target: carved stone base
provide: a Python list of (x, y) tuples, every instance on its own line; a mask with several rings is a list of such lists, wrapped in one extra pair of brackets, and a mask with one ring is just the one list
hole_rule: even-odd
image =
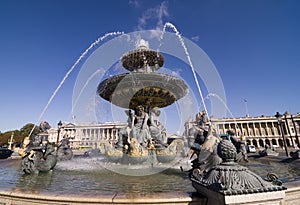
[(257, 204), (264, 205), (281, 205), (283, 202), (285, 195), (285, 191), (283, 190), (279, 191), (267, 192), (257, 193), (247, 194), (229, 195), (225, 195), (222, 193), (214, 191), (200, 184), (193, 181), (192, 182), (193, 187), (197, 190), (197, 192), (207, 197), (207, 205), (234, 205), (238, 204), (257, 205)]
[[(262, 178), (247, 168), (236, 163), (234, 161), (237, 154), (234, 146), (229, 140), (222, 140), (217, 147), (218, 156), (224, 161), (211, 167), (208, 171), (202, 169), (195, 163), (190, 173), (190, 177), (193, 187), (201, 194), (208, 198), (208, 205), (221, 205), (240, 204), (281, 205), (285, 196), (286, 187), (282, 186), (282, 184), (275, 175), (271, 174), (270, 173), (268, 181)], [(201, 161), (197, 163), (201, 164)]]

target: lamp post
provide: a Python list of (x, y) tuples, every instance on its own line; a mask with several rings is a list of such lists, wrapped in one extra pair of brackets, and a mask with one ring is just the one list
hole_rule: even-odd
[(246, 113), (246, 117), (249, 117), (250, 116), (248, 110), (247, 99), (244, 99), (245, 107)]
[(57, 125), (58, 125), (58, 132), (56, 144), (58, 145), (59, 141), (60, 131), (61, 131), (62, 123), (60, 120)]
[(277, 111), (275, 117), (276, 117), (278, 122), (278, 126), (280, 130), (283, 140), (283, 144), (285, 148), (286, 156), (289, 157), (289, 155), (286, 143), (285, 137), (283, 131), (281, 123), (282, 125), (282, 115), (278, 112)]

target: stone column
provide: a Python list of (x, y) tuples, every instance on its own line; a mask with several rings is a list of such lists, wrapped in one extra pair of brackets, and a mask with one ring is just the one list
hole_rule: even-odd
[(259, 129), (260, 135), (261, 137), (265, 137), (265, 135), (262, 129), (264, 128), (261, 126), (261, 122), (259, 122)]
[(116, 142), (118, 139), (118, 133), (119, 129), (117, 127), (116, 129), (116, 137), (115, 135)]
[(253, 133), (256, 138), (257, 136), (256, 131), (255, 127), (256, 129), (255, 124), (256, 123), (252, 122), (253, 128)]
[(106, 128), (106, 140), (109, 141), (110, 141), (110, 135), (109, 130), (110, 129)]
[(269, 137), (270, 133), (269, 135), (269, 129), (268, 124), (269, 123), (265, 122), (266, 131), (266, 135)]

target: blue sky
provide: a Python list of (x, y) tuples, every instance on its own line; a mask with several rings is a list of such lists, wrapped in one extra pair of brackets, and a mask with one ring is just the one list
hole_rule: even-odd
[[(109, 32), (120, 31), (127, 33), (140, 30), (162, 28), (165, 22), (173, 23), (183, 36), (191, 40), (204, 50), (214, 63), (222, 79), (226, 93), (227, 105), (235, 117), (245, 116), (246, 110), (243, 99), (247, 99), (248, 112), (252, 116), (273, 115), (278, 111), (282, 113), (288, 111), (293, 114), (300, 112), (299, 105), (300, 95), (298, 89), (300, 85), (299, 77), (300, 73), (300, 15), (298, 11), (300, 7), (300, 2), (296, 0), (230, 0), (224, 1), (220, 0), (204, 1), (199, 0), (187, 1), (174, 0), (162, 1), (106, 0), (102, 1), (50, 0), (39, 1), (31, 0), (24, 1), (8, 0), (0, 0), (0, 69), (1, 73), (0, 88), (0, 131), (4, 132), (10, 130), (19, 129), (28, 122), (36, 122), (52, 94), (67, 72), (82, 53), (99, 37)], [(73, 88), (80, 66), (70, 74), (42, 118), (55, 127), (58, 120), (71, 121), (70, 115), (72, 104), (72, 96)]]

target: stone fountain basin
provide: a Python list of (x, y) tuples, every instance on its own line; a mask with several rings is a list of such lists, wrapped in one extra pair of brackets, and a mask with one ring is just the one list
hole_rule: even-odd
[(147, 105), (150, 101), (152, 107), (158, 107), (162, 108), (172, 104), (177, 100), (185, 96), (188, 92), (187, 86), (184, 81), (173, 76), (168, 75), (160, 73), (124, 73), (109, 78), (103, 81), (98, 85), (97, 92), (101, 97), (117, 106), (124, 108), (128, 108), (133, 109), (140, 105)]
[[(191, 184), (186, 172), (182, 172), (175, 168), (168, 169), (159, 173), (148, 176), (136, 177), (122, 175), (111, 172), (98, 165), (94, 159), (85, 159), (81, 161), (75, 158), (68, 162), (59, 162), (53, 173), (44, 173), (37, 176), (28, 175), (24, 175), (20, 169), (21, 160), (0, 160), (0, 201), (8, 205), (13, 204), (17, 205), (46, 204), (126, 204), (189, 204), (193, 203), (201, 205), (206, 203), (206, 199), (196, 194), (194, 189)], [(289, 159), (282, 157), (251, 157), (247, 166), (253, 171), (259, 170), (261, 175), (264, 179), (265, 173), (272, 172), (277, 174), (287, 188), (283, 205), (288, 204), (297, 204), (300, 199), (300, 161)]]
[(168, 155), (158, 155), (157, 153), (156, 158), (157, 156), (157, 161), (161, 163), (168, 163), (174, 161), (176, 157), (176, 155), (174, 154), (170, 155), (172, 154)]

